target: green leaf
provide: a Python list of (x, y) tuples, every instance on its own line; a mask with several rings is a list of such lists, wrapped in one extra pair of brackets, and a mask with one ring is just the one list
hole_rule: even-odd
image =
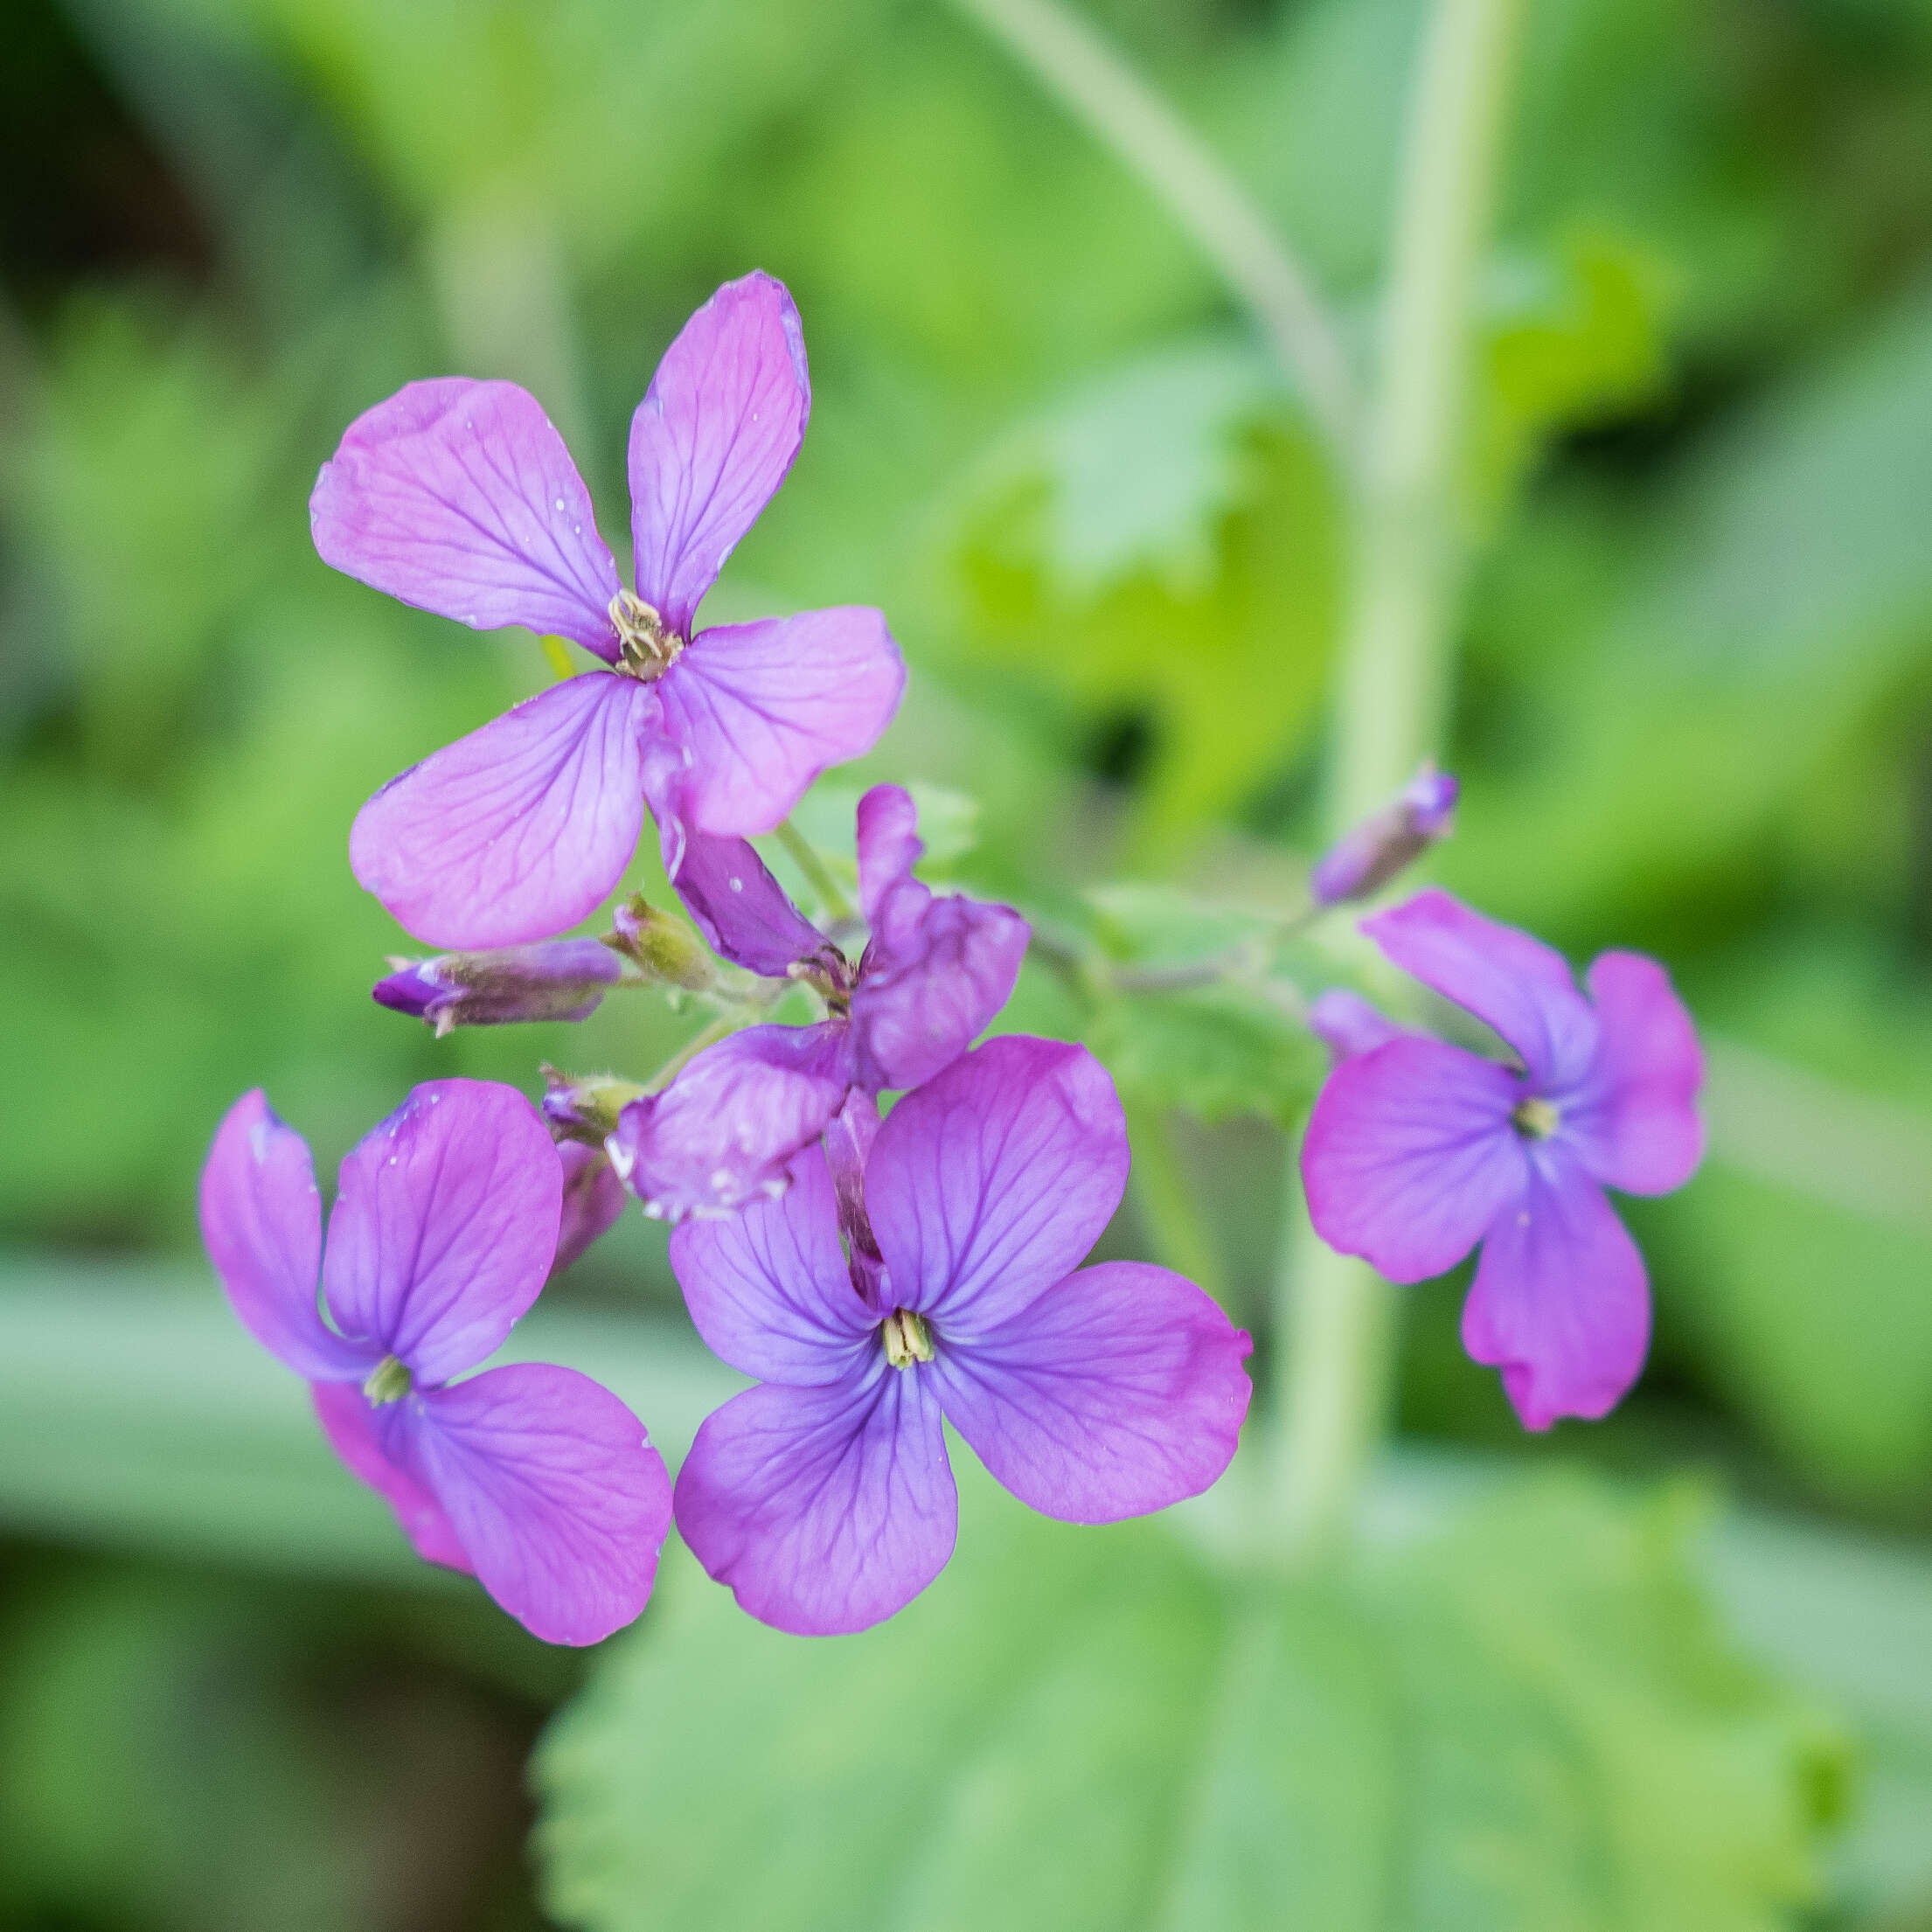
[(1157, 836), (1233, 806), (1293, 755), (1310, 719), (1331, 643), (1339, 577), (1339, 512), (1334, 481), (1308, 429), (1254, 352), (1213, 342), (1140, 359), (1095, 382), (1053, 414), (1011, 434), (984, 462), (963, 493), (949, 550), (968, 650), (990, 665), (1048, 686), (1088, 722), (1144, 712), (1154, 742), (1145, 811)]
[(1184, 1108), (1204, 1121), (1217, 1122), (1252, 1114), (1288, 1125), (1308, 1106), (1326, 1067), (1322, 1052), (1302, 1024), (1260, 987), (1227, 981), (1176, 992), (1116, 994), (1102, 998), (1081, 1037), (1130, 1099)]
[(1157, 1523), (1079, 1530), (1035, 1519), (976, 1474), (963, 1476), (960, 1549), (945, 1577), (897, 1619), (859, 1637), (802, 1642), (761, 1629), (681, 1562), (646, 1625), (615, 1645), (540, 1751), (541, 1849), (552, 1913), (592, 1932), (764, 1925), (843, 1932), (1051, 1925), (1066, 1932), (1242, 1932), (1246, 1927), (1350, 1932), (1771, 1932), (1816, 1891), (1817, 1783), (1836, 1745), (1798, 1704), (1738, 1659), (1714, 1627), (1684, 1560), (1688, 1514), (1673, 1498), (1637, 1503), (1574, 1479), (1511, 1487), (1442, 1532), (1385, 1554), (1358, 1575), (1290, 1582), (1227, 1574)]

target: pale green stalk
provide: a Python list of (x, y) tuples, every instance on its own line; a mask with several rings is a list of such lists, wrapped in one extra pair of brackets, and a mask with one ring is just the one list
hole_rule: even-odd
[(826, 866), (819, 854), (788, 819), (778, 826), (776, 835), (818, 898), (822, 913), (826, 919), (835, 922), (852, 920), (855, 915), (851, 904)]
[(953, 0), (953, 4), (994, 36), (1158, 198), (1250, 313), (1330, 441), (1345, 457), (1352, 443), (1355, 415), (1351, 373), (1341, 338), (1310, 277), (1209, 148), (1084, 18), (1056, 0)]
[[(1507, 94), (1523, 0), (1437, 0), (1425, 32), (1413, 89), (1381, 324), (1378, 378), (1359, 466), (1350, 615), (1340, 654), (1327, 812), (1329, 835), (1337, 836), (1387, 800), (1438, 746), (1445, 712), (1463, 559), (1457, 525), (1457, 474), (1470, 384), (1477, 276), (1490, 230)], [(1352, 1525), (1368, 1464), (1385, 1425), (1394, 1325), (1392, 1290), (1359, 1261), (1335, 1254), (1312, 1233), (1298, 1184), (1292, 1177), (1275, 1330), (1283, 1341), (1277, 1385), (1280, 1434), (1277, 1501), (1289, 1550), (1303, 1556), (1332, 1546)]]

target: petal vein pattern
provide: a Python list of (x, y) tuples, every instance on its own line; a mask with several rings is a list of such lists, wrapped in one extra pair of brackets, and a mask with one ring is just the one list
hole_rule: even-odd
[(515, 624), (572, 638), (610, 662), (617, 653), (607, 606), (619, 587), (614, 560), (598, 534), (587, 492), (560, 438), (532, 397), (512, 384), (449, 378), (413, 383), (358, 418), (319, 475), (310, 504), (312, 534), (319, 554), (331, 566), (402, 601), (483, 630)]
[(657, 720), (653, 691), (632, 679), (594, 671), (554, 685), (398, 776), (365, 804), (351, 833), (351, 860), (358, 879), (419, 940), (453, 949), (482, 949), (548, 939), (586, 917), (615, 886), (635, 850), (643, 821), (643, 743)]

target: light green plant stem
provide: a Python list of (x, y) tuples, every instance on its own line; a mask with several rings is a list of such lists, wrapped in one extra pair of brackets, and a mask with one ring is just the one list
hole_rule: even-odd
[(1159, 1261), (1193, 1280), (1226, 1307), (1227, 1286), (1222, 1260), (1199, 1207), (1196, 1193), (1184, 1169), (1164, 1108), (1129, 1102), (1127, 1108), (1129, 1136), (1133, 1152), (1130, 1182), (1134, 1202), (1145, 1221)]
[(1081, 16), (1054, 0), (951, 0), (956, 8), (995, 37), (1158, 198), (1253, 317), (1330, 441), (1345, 458), (1352, 445), (1355, 414), (1352, 377), (1341, 337), (1311, 279), (1209, 148)]
[[(1501, 140), (1524, 0), (1436, 0), (1423, 32), (1409, 109), (1380, 337), (1378, 374), (1358, 474), (1352, 600), (1339, 664), (1326, 820), (1334, 837), (1385, 802), (1438, 745), (1445, 711), (1462, 565), (1457, 484), (1471, 367), (1476, 283), (1491, 223)], [(1298, 1182), (1292, 1178), (1280, 1282), (1276, 1506), (1289, 1551), (1303, 1557), (1331, 1547), (1352, 1525), (1365, 1475), (1385, 1423), (1394, 1329), (1393, 1292), (1359, 1261), (1332, 1254), (1311, 1230)]]
[(823, 916), (833, 921), (849, 921), (856, 917), (852, 906), (824, 863), (818, 853), (788, 819), (778, 826), (776, 835), (819, 899)]

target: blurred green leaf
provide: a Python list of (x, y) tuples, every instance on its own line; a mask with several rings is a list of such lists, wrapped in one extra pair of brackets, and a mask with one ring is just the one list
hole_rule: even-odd
[(1468, 436), (1469, 491), (1479, 518), (1495, 519), (1546, 443), (1558, 434), (1627, 414), (1655, 395), (1664, 382), (1666, 366), (1660, 323), (1667, 273), (1652, 254), (1633, 241), (1600, 228), (1578, 227), (1545, 252), (1512, 254), (1493, 265), (1490, 275), (1472, 427)]
[(1227, 981), (1176, 992), (1109, 995), (1102, 999), (1081, 1036), (1129, 1099), (1180, 1108), (1209, 1122), (1254, 1114), (1287, 1126), (1306, 1109), (1325, 1072), (1325, 1060), (1300, 1020), (1261, 986)]
[(1768, 1932), (1814, 1894), (1820, 1783), (1836, 1761), (1833, 1736), (1731, 1652), (1684, 1564), (1686, 1512), (1670, 1499), (1637, 1505), (1572, 1480), (1509, 1489), (1452, 1530), (1391, 1553), (1351, 1582), (1225, 1578), (1154, 1524), (1081, 1531), (1041, 1522), (973, 1476), (963, 1481), (961, 1547), (945, 1577), (895, 1621), (858, 1637), (803, 1643), (761, 1629), (685, 1566), (645, 1628), (615, 1647), (540, 1755), (548, 1905), (565, 1923), (608, 1932), (715, 1925), (868, 1927), (1276, 1928), (1555, 1932), (1570, 1926), (1647, 1932)]
[(988, 457), (966, 490), (947, 541), (960, 591), (967, 646), (976, 657), (1055, 691), (1092, 725), (1122, 715), (1143, 719), (1153, 743), (1143, 809), (1158, 836), (1235, 806), (1298, 749), (1325, 671), (1338, 591), (1339, 538), (1335, 484), (1310, 434), (1253, 352), (1212, 342), (1143, 359), (1095, 382), (1048, 417), (1018, 430)]

